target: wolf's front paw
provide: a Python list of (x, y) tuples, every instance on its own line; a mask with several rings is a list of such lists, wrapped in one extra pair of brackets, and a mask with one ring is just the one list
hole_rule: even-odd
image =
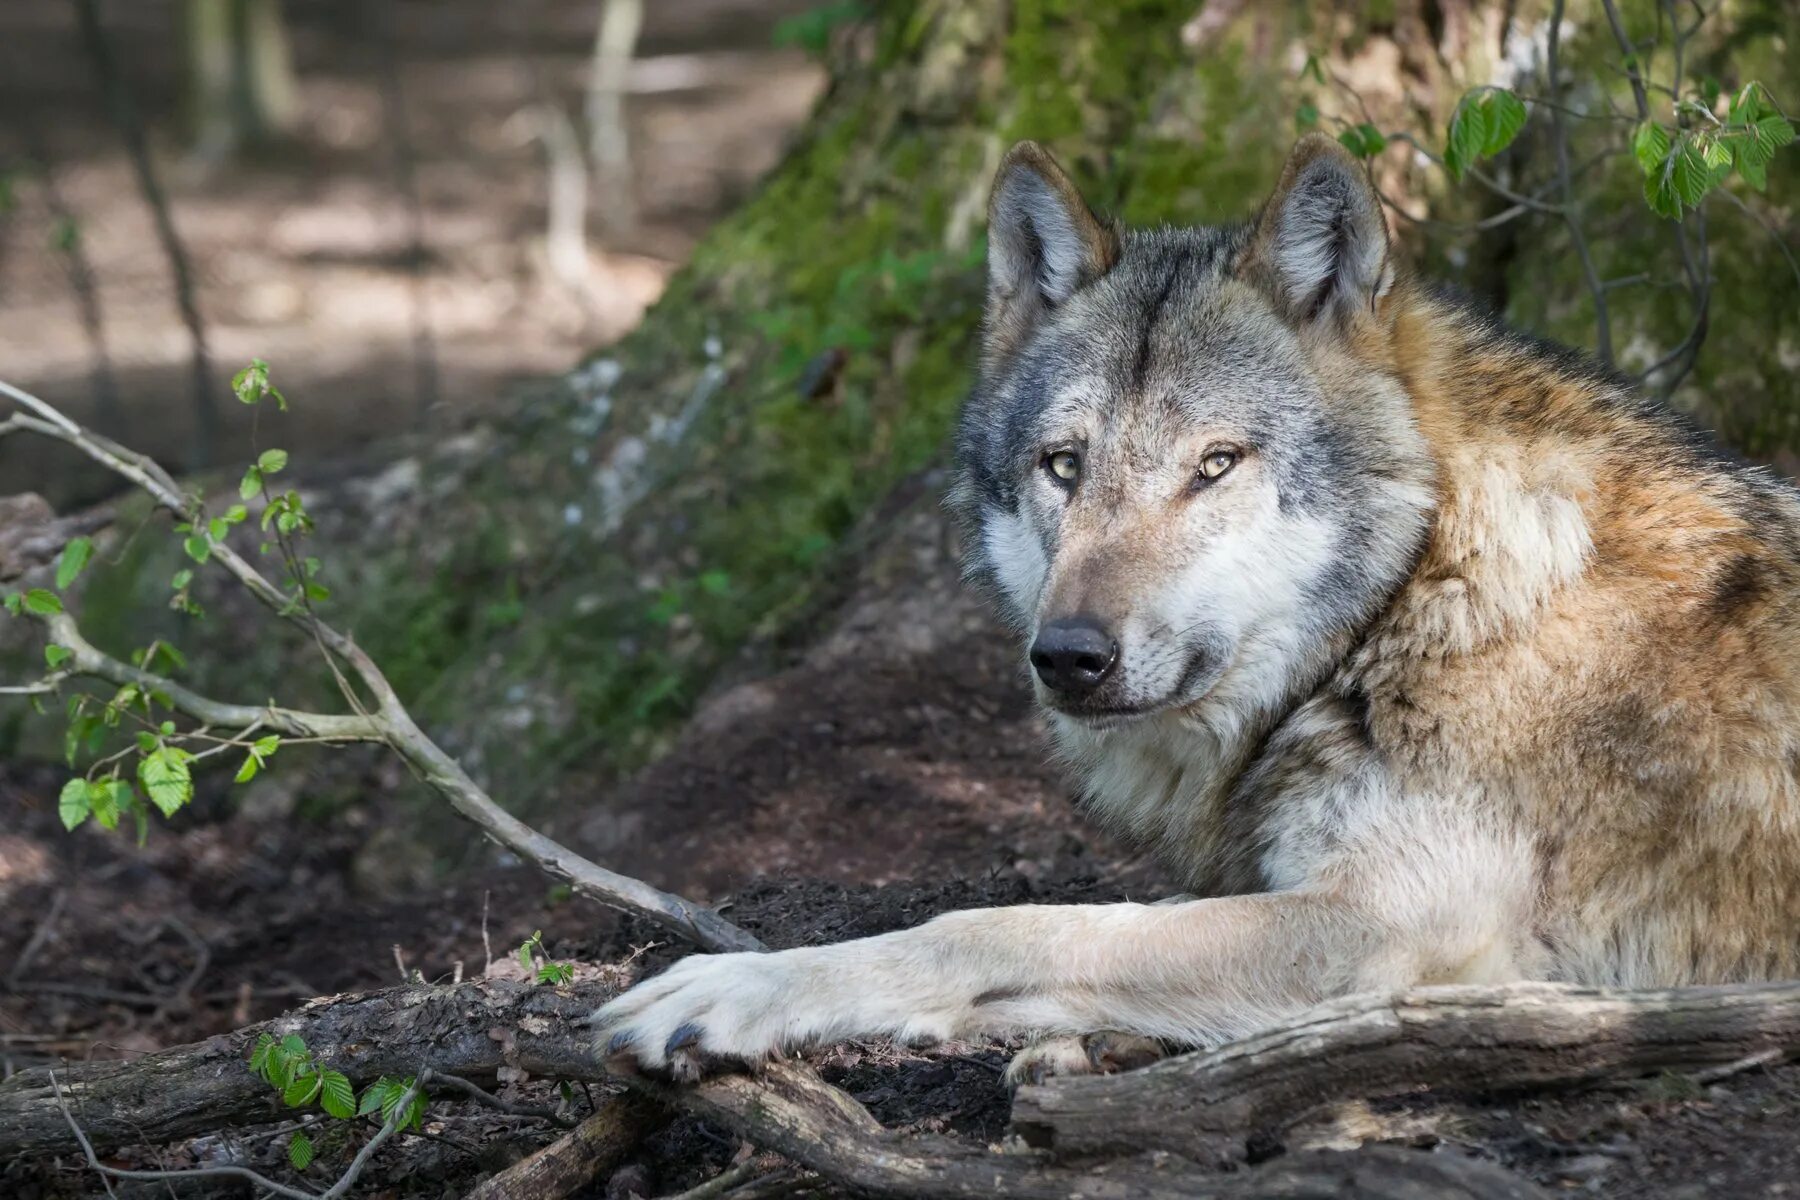
[(793, 973), (784, 954), (732, 953), (694, 956), (679, 961), (661, 975), (640, 984), (598, 1009), (590, 1020), (596, 1030), (595, 1048), (601, 1057), (622, 1068), (667, 1073), (681, 1082), (696, 1080), (722, 1061), (756, 1065), (783, 1047), (785, 1039), (798, 1033), (793, 1021)]
[(1084, 1035), (1053, 1037), (1032, 1043), (1017, 1053), (1008, 1065), (1005, 1078), (1009, 1087), (1015, 1089), (1023, 1084), (1040, 1084), (1052, 1076), (1109, 1074), (1136, 1069), (1161, 1059), (1167, 1054), (1161, 1043), (1154, 1039), (1111, 1031), (1103, 1031)]

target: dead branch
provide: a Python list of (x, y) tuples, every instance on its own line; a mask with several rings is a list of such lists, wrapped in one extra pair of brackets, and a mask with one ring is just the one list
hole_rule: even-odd
[[(331, 660), (346, 663), (374, 701), (372, 706), (353, 715), (311, 713), (277, 707), (228, 704), (198, 694), (173, 681), (111, 657), (87, 641), (71, 613), (44, 616), (54, 642), (72, 651), (63, 671), (162, 691), (183, 714), (223, 730), (267, 729), (289, 736), (387, 745), (459, 813), (495, 841), (573, 886), (576, 891), (619, 910), (638, 914), (708, 950), (761, 950), (761, 942), (710, 910), (632, 878), (602, 868), (512, 816), (486, 793), (464, 769), (420, 729), (377, 664), (348, 636), (321, 620), (308, 606), (300, 606), (223, 540), (211, 544), (210, 556), (265, 606), (302, 629)], [(202, 520), (201, 509), (156, 462), (81, 427), (40, 398), (0, 381), (0, 391), (25, 409), (7, 421), (7, 428), (28, 430), (70, 445), (142, 488), (158, 503), (187, 522)]]
[(1620, 991), (1549, 984), (1426, 988), (1390, 996), (1364, 995), (1323, 1004), (1289, 1025), (1207, 1052), (1183, 1056), (1117, 1076), (1069, 1079), (1021, 1089), (1014, 1103), (1013, 1127), (1028, 1142), (1062, 1156), (1163, 1150), (1204, 1162), (1242, 1160), (1247, 1136), (1279, 1133), (1298, 1120), (1338, 1102), (1430, 1090), (1463, 1094), (1596, 1084), (1665, 1069), (1688, 1069), (1734, 1063), (1772, 1049), (1791, 1054), (1800, 1044), (1800, 981), (1648, 991)]
[(667, 1121), (667, 1111), (646, 1098), (628, 1094), (604, 1098), (596, 1112), (560, 1138), (476, 1186), (465, 1200), (509, 1200), (514, 1197), (531, 1197), (535, 1200), (558, 1200), (614, 1170), (645, 1136)]

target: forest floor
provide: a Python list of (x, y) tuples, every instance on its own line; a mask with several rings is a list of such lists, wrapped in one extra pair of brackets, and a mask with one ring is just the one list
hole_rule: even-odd
[[(942, 911), (993, 904), (1154, 899), (1171, 890), (1154, 869), (1082, 823), (1047, 757), (1008, 638), (959, 586), (941, 522), (925, 502), (897, 520), (838, 610), (780, 671), (721, 687), (666, 758), (555, 828), (586, 853), (664, 886), (725, 903), (725, 913), (775, 947), (831, 941), (914, 925)], [(128, 1056), (266, 1019), (313, 995), (389, 986), (407, 970), (437, 981), (504, 966), (535, 929), (553, 959), (630, 963), (634, 972), (654, 971), (682, 952), (642, 926), (567, 897), (531, 869), (481, 851), (426, 886), (386, 876), (370, 845), (398, 845), (433, 814), (394, 795), (396, 779), (367, 763), (367, 802), (323, 816), (271, 785), (232, 806), (220, 786), (138, 848), (125, 836), (60, 830), (53, 801), (62, 777), (56, 769), (0, 766), (0, 1011), (0, 1056), (7, 1071), (48, 1061)], [(1704, 1081), (1673, 1074), (1579, 1094), (1522, 1096), (1416, 1095), (1344, 1111), (1290, 1138), (1290, 1148), (1385, 1139), (1437, 1153), (1480, 1155), (1522, 1172), (1558, 1193), (1672, 1199), (1800, 1195), (1800, 1065)], [(949, 1044), (924, 1053), (855, 1043), (816, 1055), (826, 1073), (890, 1125), (993, 1142), (1006, 1136), (1005, 1046)], [(357, 1194), (394, 1197), (450, 1195), (552, 1136), (541, 1124), (441, 1101), (419, 1136), (384, 1154)], [(682, 1119), (649, 1140), (638, 1157), (588, 1196), (670, 1195), (718, 1174), (742, 1149), (726, 1133)], [(245, 1134), (122, 1151), (116, 1163), (189, 1165), (232, 1152), (281, 1176), (281, 1139)], [(71, 1158), (0, 1166), (0, 1193), (22, 1199), (100, 1194), (94, 1178)], [(354, 1147), (324, 1142), (309, 1181), (328, 1181)], [(1256, 1158), (1284, 1150), (1258, 1143)]]

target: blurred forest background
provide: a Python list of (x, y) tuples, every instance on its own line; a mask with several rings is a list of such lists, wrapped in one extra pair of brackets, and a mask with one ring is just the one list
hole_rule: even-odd
[[(1021, 136), (1046, 142), (1100, 207), (1131, 223), (1237, 221), (1255, 210), (1300, 129), (1383, 131), (1365, 150), (1406, 258), (1486, 299), (1521, 327), (1592, 350), (1604, 335), (1614, 361), (1757, 460), (1800, 469), (1800, 154), (1776, 158), (1764, 192), (1731, 180), (1675, 224), (1645, 207), (1628, 62), (1602, 3), (1567, 4), (1555, 84), (1546, 80), (1547, 2), (1177, 0), (512, 0), (28, 0), (0, 7), (0, 376), (224, 496), (260, 449), (280, 445), (317, 521), (326, 614), (378, 660), (423, 726), (509, 807), (599, 862), (712, 902), (776, 945), (877, 931), (977, 903), (1158, 894), (1156, 872), (1079, 823), (1043, 753), (1014, 648), (958, 581), (953, 537), (941, 512), (945, 435), (969, 379), (981, 294), (985, 195), (1000, 154)], [(647, 940), (446, 819), (402, 768), (371, 753), (284, 751), (279, 768), (235, 788), (223, 772), (147, 844), (57, 823), (62, 728), (0, 702), (0, 910), (49, 917), (0, 929), (0, 1067), (136, 1051), (210, 1035), (317, 994), (392, 981), (396, 955), (432, 979), (541, 931), (556, 956), (604, 960)], [(67, 447), (0, 439), (0, 498), (29, 492), (104, 529), (76, 603), (89, 639), (118, 653), (160, 637), (186, 653), (185, 680), (214, 695), (321, 707), (335, 691), (304, 639), (271, 635), (242, 597), (201, 577), (202, 621), (170, 609), (181, 539)], [(1777, 104), (1800, 104), (1800, 6), (1791, 0), (1617, 5), (1636, 62), (1700, 90), (1761, 81)], [(1531, 118), (1478, 186), (1434, 162), (1465, 91), (1491, 83), (1532, 100)], [(1705, 1181), (1713, 1165), (1659, 1109), (1670, 1160), (1608, 1183)], [(956, 1110), (979, 1136), (996, 1118), (962, 1073), (907, 1102)], [(265, 358), (292, 411), (240, 406), (227, 383), (252, 358)], [(1, 684), (27, 675), (41, 645), (0, 623)], [(1556, 108), (1568, 117), (1572, 200), (1559, 208)], [(686, 1147), (661, 1163), (670, 1187), (682, 1176)], [(1532, 1170), (1554, 1180), (1561, 1150)]]
[[(598, 44), (600, 0), (524, 0), (510, 4), (228, 1), (53, 2), (9, 4), (0, 15), (5, 141), (0, 146), (0, 353), (9, 377), (104, 431), (185, 467), (206, 447), (242, 452), (245, 415), (230, 403), (223, 382), (254, 355), (281, 365), (289, 390), (310, 397), (284, 436), (293, 449), (335, 451), (502, 405), (520, 383), (550, 376), (630, 329), (701, 235), (773, 165), (824, 84), (821, 65), (776, 28), (808, 6), (793, 0), (704, 0), (634, 5), (621, 54)], [(41, 488), (50, 472), (14, 447), (0, 449), (3, 477)], [(588, 86), (595, 54), (617, 56), (616, 80)], [(159, 195), (148, 198), (132, 154), (141, 143)], [(207, 388), (194, 384), (195, 333), (210, 363)], [(589, 171), (617, 143), (628, 157)]]

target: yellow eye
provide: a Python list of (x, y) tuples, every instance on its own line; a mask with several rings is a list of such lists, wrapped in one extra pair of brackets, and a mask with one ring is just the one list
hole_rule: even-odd
[(1229, 451), (1217, 451), (1210, 454), (1204, 459), (1200, 468), (1200, 476), (1207, 481), (1216, 480), (1230, 470), (1237, 460), (1237, 455)]
[(1052, 453), (1045, 458), (1045, 466), (1053, 476), (1063, 483), (1072, 484), (1079, 479), (1081, 472), (1080, 458), (1074, 451), (1060, 450)]

